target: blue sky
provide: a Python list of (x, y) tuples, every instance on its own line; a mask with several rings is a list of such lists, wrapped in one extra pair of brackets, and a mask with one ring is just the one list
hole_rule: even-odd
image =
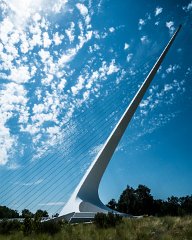
[(1, 1), (0, 30), (0, 168), (1, 183), (0, 204), (20, 210), (27, 207), (33, 211), (39, 208), (46, 209), (53, 213), (60, 210), (92, 161), (129, 103), (179, 24), (184, 24), (180, 32), (132, 120), (103, 177), (100, 188), (101, 199), (105, 202), (118, 197), (127, 184), (134, 187), (141, 183), (151, 188), (154, 197), (164, 199), (172, 195), (180, 196), (191, 194), (192, 160), (191, 94), (192, 90), (191, 78), (192, 68), (191, 40), (192, 36), (191, 27), (192, 1), (135, 1), (99, 0), (93, 1), (47, 0), (32, 1), (17, 0)]

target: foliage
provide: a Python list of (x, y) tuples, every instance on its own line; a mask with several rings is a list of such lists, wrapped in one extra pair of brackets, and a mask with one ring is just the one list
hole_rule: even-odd
[(33, 229), (35, 232), (36, 233), (40, 233), (41, 231), (41, 221), (42, 217), (41, 213), (37, 212), (36, 213), (34, 217), (33, 224)]
[(61, 229), (63, 225), (64, 224), (60, 221), (56, 222), (57, 221), (45, 221), (47, 222), (42, 222), (41, 225), (41, 233), (47, 233), (51, 235), (53, 235), (61, 231)]
[(127, 186), (127, 187), (122, 193), (117, 204), (117, 210), (121, 212), (128, 213), (130, 213), (134, 215), (139, 215), (152, 214), (153, 197), (151, 196), (149, 188), (143, 185), (139, 185), (137, 189), (136, 190), (131, 187)]
[(107, 214), (101, 213), (97, 213), (94, 218), (94, 223), (95, 223), (97, 227), (103, 228), (114, 227), (122, 222), (122, 217), (120, 215), (111, 213), (110, 212)]
[(47, 211), (46, 210), (44, 211), (40, 209), (36, 211), (35, 216), (37, 216), (41, 218), (46, 217), (48, 217), (49, 216)]
[(115, 199), (112, 199), (108, 202), (107, 207), (108, 207), (112, 209), (113, 210), (117, 210), (117, 203)]
[(181, 197), (181, 198), (176, 197), (172, 196), (167, 199), (167, 201), (164, 201), (159, 199), (155, 200), (151, 194), (151, 190), (147, 187), (143, 185), (140, 185), (135, 189), (129, 186), (127, 186), (120, 196), (118, 202), (114, 199), (110, 200), (107, 206), (114, 210), (134, 215), (143, 215), (166, 216), (178, 216), (191, 215), (192, 213), (192, 196)]
[(122, 222), (114, 227), (108, 228), (102, 228), (98, 227), (94, 224), (83, 224), (71, 225), (67, 224), (61, 225), (61, 230), (52, 236), (48, 233), (41, 233), (37, 234), (33, 233), (28, 236), (23, 235), (22, 231), (17, 231), (8, 235), (0, 235), (0, 240), (28, 240), (32, 239), (37, 240), (72, 240), (70, 239), (79, 240), (88, 240), (92, 239), (97, 240), (131, 240), (179, 240), (183, 239), (190, 240), (192, 239), (192, 216), (187, 216), (183, 217), (147, 217), (136, 219), (135, 218), (129, 219), (123, 219)]
[(26, 216), (22, 225), (22, 228), (24, 235), (28, 235), (32, 233), (33, 228), (33, 224), (32, 219), (28, 216)]
[(21, 217), (24, 218), (29, 217), (30, 218), (34, 217), (34, 214), (27, 209), (23, 209), (22, 212)]
[(47, 234), (53, 235), (61, 231), (62, 223), (63, 222), (57, 221), (46, 221), (42, 222), (41, 219), (41, 215), (35, 214), (35, 215), (34, 219), (27, 217), (24, 219), (23, 226), (23, 231), (24, 235), (29, 235), (32, 233), (40, 234), (45, 233), (49, 233)]
[(12, 232), (17, 231), (21, 229), (21, 223), (15, 220), (11, 221), (3, 220), (4, 221), (0, 222), (0, 234), (10, 234)]
[(18, 212), (9, 208), (5, 206), (0, 206), (0, 219), (9, 218), (18, 218), (19, 216)]

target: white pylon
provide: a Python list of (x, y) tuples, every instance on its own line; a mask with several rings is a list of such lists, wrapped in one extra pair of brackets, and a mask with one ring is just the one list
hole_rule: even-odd
[(86, 213), (108, 212), (112, 212), (112, 210), (105, 206), (101, 201), (99, 197), (98, 190), (101, 179), (108, 164), (129, 123), (137, 108), (149, 86), (155, 75), (157, 71), (178, 33), (181, 28), (181, 24), (172, 37), (157, 61), (146, 78), (142, 85), (129, 105), (125, 111), (121, 118), (108, 138), (105, 143), (103, 147), (96, 157), (95, 159), (88, 169), (68, 201), (61, 211), (59, 216), (69, 215), (73, 213), (82, 213), (82, 215)]

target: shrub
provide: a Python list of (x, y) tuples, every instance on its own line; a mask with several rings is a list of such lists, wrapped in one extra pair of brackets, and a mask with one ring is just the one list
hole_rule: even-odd
[(9, 208), (5, 206), (0, 206), (0, 219), (7, 218), (18, 218), (19, 216), (18, 212)]
[(33, 222), (31, 218), (27, 216), (28, 217), (25, 217), (24, 221), (22, 227), (23, 225), (23, 231), (24, 235), (28, 235), (32, 233), (33, 227)]
[(62, 226), (62, 222), (50, 221), (45, 221), (47, 222), (42, 222), (41, 225), (41, 233), (47, 233), (51, 235), (53, 235), (61, 231)]
[(122, 222), (122, 217), (118, 214), (114, 214), (109, 212), (108, 214), (102, 213), (97, 213), (94, 218), (94, 221), (97, 227), (103, 228), (114, 227)]
[(20, 230), (21, 226), (21, 223), (19, 221), (15, 220), (11, 221), (6, 220), (2, 220), (4, 221), (0, 222), (0, 234), (10, 234), (12, 232)]

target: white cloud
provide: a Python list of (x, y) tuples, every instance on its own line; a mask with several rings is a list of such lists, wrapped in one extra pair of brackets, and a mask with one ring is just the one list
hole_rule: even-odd
[(8, 167), (7, 165), (8, 169), (13, 170), (15, 170), (21, 167), (20, 166), (18, 163), (14, 162), (9, 162)]
[(171, 84), (165, 84), (164, 89), (165, 92), (171, 90), (173, 88)]
[(3, 44), (7, 44), (9, 38), (9, 34), (12, 33), (14, 26), (11, 20), (9, 20), (11, 19), (7, 17), (5, 18), (4, 18), (1, 24), (0, 33), (1, 37), (1, 41)]
[(25, 54), (26, 53), (29, 51), (29, 41), (28, 43), (26, 34), (22, 34), (21, 37), (21, 42), (22, 42), (20, 46), (21, 52)]
[[(41, 36), (41, 32), (37, 32), (39, 33), (33, 35), (31, 40), (29, 41), (30, 49), (33, 49), (34, 47), (39, 45), (40, 47), (43, 43), (43, 40)], [(46, 33), (44, 37), (45, 37), (44, 41), (45, 39), (44, 43), (46, 47), (47, 42), (46, 41), (46, 35), (47, 37)]]
[[(26, 106), (28, 100), (26, 97), (27, 92), (26, 91), (22, 85), (19, 85), (13, 82), (5, 84), (2, 84), (2, 88), (0, 91), (0, 130), (1, 128), (0, 135), (0, 165), (5, 165), (8, 161), (10, 157), (14, 155), (14, 148), (17, 144), (17, 137), (11, 134), (10, 129), (6, 126), (6, 122), (14, 116), (15, 112), (20, 112), (20, 114), (21, 118), (27, 111), (28, 113), (28, 109)], [(11, 168), (11, 162), (9, 167)]]
[(170, 66), (166, 69), (166, 73), (175, 73), (175, 71), (181, 68), (180, 66), (175, 64), (176, 65), (168, 65)]
[(85, 89), (91, 89), (92, 86), (94, 82), (98, 80), (99, 76), (99, 72), (98, 71), (94, 71), (88, 80), (88, 82), (85, 87), (87, 88)]
[(51, 135), (52, 138), (55, 134), (55, 137), (60, 131), (60, 127), (59, 126), (55, 126), (53, 127), (48, 127), (47, 130), (46, 130), (49, 135)]
[(78, 52), (80, 50), (77, 48), (72, 48), (74, 49), (69, 49), (67, 52), (62, 54), (62, 55), (58, 61), (60, 67), (61, 67), (65, 64), (71, 61), (75, 56)]
[(192, 10), (192, 0), (188, 5), (183, 7), (183, 11), (184, 10), (187, 12)]
[(139, 30), (142, 30), (142, 28), (146, 23), (147, 22), (143, 19), (139, 19), (139, 23), (138, 24), (139, 26)]
[(83, 93), (83, 99), (84, 101), (88, 100), (90, 95), (90, 91), (87, 91)]
[(131, 46), (127, 43), (125, 43), (124, 48), (124, 50), (126, 50)]
[(174, 30), (175, 32), (174, 22), (172, 21), (168, 21), (170, 22), (166, 22), (166, 26), (169, 30), (169, 33), (172, 34), (173, 34)]
[(71, 90), (74, 96), (77, 95), (80, 90), (84, 87), (85, 79), (81, 76), (79, 76), (77, 84), (71, 87)]
[(25, 83), (29, 81), (31, 77), (30, 75), (29, 68), (30, 67), (25, 66), (21, 66), (17, 68), (15, 67), (14, 66), (11, 70), (11, 74), (8, 76), (8, 80), (9, 79), (17, 83)]
[(143, 35), (140, 39), (143, 44), (147, 44), (149, 41), (147, 36), (145, 35), (144, 37)]
[(66, 53), (63, 53), (59, 60), (58, 61), (59, 66), (61, 67), (65, 64), (71, 61), (76, 55), (79, 51), (84, 45), (87, 42), (92, 38), (92, 33), (94, 32), (90, 31), (87, 31), (87, 32), (84, 37), (82, 33), (81, 34), (78, 38), (79, 40), (79, 44), (77, 44), (75, 48), (68, 49)]
[(53, 12), (57, 13), (61, 12), (61, 11), (65, 6), (67, 2), (68, 4), (68, 0), (58, 0), (60, 1), (57, 0), (56, 2), (54, 1), (55, 2), (53, 6), (51, 7)]
[(38, 179), (37, 181), (24, 183), (15, 183), (23, 186), (33, 186), (41, 184), (44, 180), (42, 179)]
[(57, 31), (56, 34), (55, 32), (53, 36), (53, 40), (55, 44), (56, 45), (60, 45), (61, 44), (64, 37), (63, 35), (59, 35), (59, 34)]
[(38, 11), (41, 12), (51, 12), (58, 13), (66, 6), (67, 0), (56, 0), (58, 1), (52, 0), (34, 0), (36, 1), (30, 0), (8, 0), (10, 1), (6, 1), (6, 3), (9, 7), (11, 11), (11, 16), (12, 20), (16, 26), (22, 27), (26, 26), (30, 17), (34, 17), (35, 22), (40, 20), (39, 18)]
[(145, 20), (141, 19), (139, 19), (139, 25), (145, 25)]
[(70, 43), (73, 42), (73, 41), (75, 37), (74, 33), (75, 29), (75, 25), (73, 21), (72, 23), (71, 21), (70, 28), (66, 29), (65, 32), (69, 39)]
[(115, 59), (113, 59), (110, 64), (107, 72), (107, 75), (110, 75), (119, 71), (119, 69), (115, 64)]
[(0, 129), (1, 127), (0, 136), (0, 165), (4, 165), (8, 162), (9, 158), (9, 153), (14, 146), (15, 138), (11, 136), (9, 129), (5, 127), (2, 121), (2, 119), (0, 119), (1, 123), (0, 121)]
[(156, 7), (155, 12), (155, 16), (157, 16), (162, 13), (163, 9), (162, 7)]
[(89, 46), (89, 49), (90, 53), (95, 52), (98, 50), (100, 50), (100, 48), (98, 44), (93, 44), (93, 46)]
[(109, 30), (112, 34), (115, 30), (115, 28), (114, 27), (110, 27)]
[(39, 55), (41, 58), (43, 63), (47, 62), (45, 61), (49, 59), (50, 55), (49, 51), (45, 51), (44, 49), (41, 49), (38, 54), (39, 54)]
[(43, 42), (44, 48), (49, 48), (52, 42), (52, 40), (50, 40), (48, 32), (44, 32), (43, 35)]
[(41, 19), (41, 15), (40, 14), (36, 12), (32, 17), (32, 19), (36, 22), (40, 21)]
[(131, 54), (130, 52), (127, 56), (127, 62), (130, 62), (133, 56), (132, 52)]
[(46, 203), (40, 203), (37, 205), (42, 206), (62, 206), (67, 202), (50, 202)]
[[(49, 145), (54, 144), (55, 135), (62, 133), (61, 127), (63, 123), (68, 121), (73, 115), (75, 109), (83, 104), (88, 102), (93, 93), (98, 98), (102, 86), (101, 82), (106, 80), (109, 75), (120, 71), (120, 66), (116, 63), (115, 59), (105, 61), (99, 51), (102, 46), (95, 43), (90, 47), (87, 43), (87, 48), (100, 54), (99, 66), (94, 70), (90, 68), (91, 64), (95, 64), (94, 56), (88, 57), (87, 63), (82, 67), (81, 74), (74, 68), (70, 68), (70, 62), (76, 57), (79, 52), (92, 37), (94, 32), (90, 24), (92, 11), (90, 9), (90, 16), (86, 7), (82, 4), (76, 4), (82, 16), (67, 23), (68, 29), (62, 25), (62, 32), (64, 35), (59, 34), (61, 25), (53, 25), (49, 17), (48, 8), (54, 19), (53, 12), (57, 13), (61, 11), (67, 1), (56, 0), (40, 1), (38, 5), (31, 10), (33, 4), (31, 0), (21, 9), (16, 6), (16, 0), (11, 0), (12, 10), (15, 8), (14, 12), (7, 15), (0, 24), (0, 29), (3, 42), (0, 45), (1, 71), (2, 69), (1, 77), (5, 77), (6, 82), (2, 84), (0, 91), (0, 127), (2, 130), (2, 136), (0, 133), (0, 164), (5, 165), (11, 169), (16, 169), (19, 165), (17, 161), (12, 161), (14, 149), (17, 150), (17, 159), (21, 156), (20, 146), (25, 149), (24, 144), (29, 144), (28, 148), (34, 149), (38, 152), (34, 158), (38, 159), (45, 151), (42, 150), (42, 144)], [(109, 33), (107, 29), (106, 31), (98, 34), (100, 39), (107, 37)], [(12, 125), (8, 126), (10, 122), (14, 122), (16, 130), (12, 132)], [(29, 142), (23, 142), (23, 134)], [(20, 16), (22, 16), (22, 21), (15, 22)], [(109, 31), (114, 32), (113, 27)], [(124, 47), (128, 50), (128, 44)], [(73, 14), (72, 10), (69, 14)]]
[(147, 100), (142, 100), (142, 101), (139, 106), (142, 108), (148, 106), (149, 102), (149, 99), (145, 99)]
[(97, 155), (101, 150), (103, 146), (103, 144), (99, 144), (99, 145), (93, 147), (89, 152), (90, 155), (93, 156)]
[(91, 18), (89, 14), (88, 9), (84, 4), (78, 3), (77, 2), (76, 6), (80, 12), (81, 14), (84, 18), (86, 25), (87, 29), (91, 28), (90, 22), (91, 20)]
[(84, 17), (88, 14), (88, 10), (86, 6), (84, 4), (78, 3), (77, 2), (76, 6), (80, 12)]
[(58, 89), (61, 91), (63, 91), (67, 82), (67, 80), (63, 78), (62, 77), (58, 85)]

